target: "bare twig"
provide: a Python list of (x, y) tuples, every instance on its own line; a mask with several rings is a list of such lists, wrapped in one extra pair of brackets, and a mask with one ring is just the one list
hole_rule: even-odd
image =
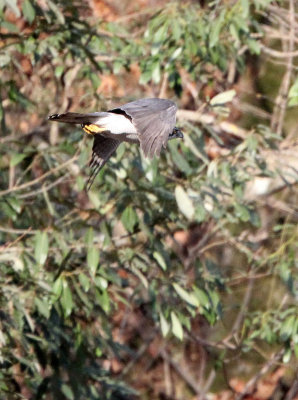
[(285, 398), (285, 400), (294, 400), (294, 398), (297, 398), (298, 388), (298, 378), (295, 378), (293, 382)]
[(290, 26), (289, 33), (290, 39), (288, 43), (288, 51), (284, 53), (286, 58), (288, 57), (287, 67), (280, 87), (278, 96), (276, 100), (276, 104), (274, 108), (271, 123), (271, 129), (280, 135), (282, 131), (283, 124), (287, 105), (288, 95), (293, 67), (293, 58), (298, 55), (298, 51), (294, 53), (295, 39), (295, 15), (294, 0), (289, 0), (289, 22)]
[(23, 194), (19, 195), (18, 198), (22, 198), (23, 199), (25, 198), (36, 197), (37, 194), (42, 193), (45, 191), (48, 191), (54, 187), (58, 185), (69, 177), (70, 173), (68, 173), (60, 177), (56, 180), (50, 184), (41, 188), (37, 190), (34, 190), (30, 192)]
[(40, 135), (48, 132), (49, 130), (48, 126), (43, 126), (41, 125), (25, 133), (20, 134), (22, 135), (16, 136), (15, 134), (11, 134), (0, 138), (0, 144), (2, 143), (6, 143), (11, 142), (18, 141), (22, 140), (27, 137), (37, 135), (35, 136), (40, 136)]
[(198, 385), (196, 381), (189, 371), (184, 368), (177, 362), (172, 359), (167, 353), (164, 349), (160, 352), (161, 357), (168, 362), (175, 371), (186, 383), (189, 387), (198, 397), (198, 399), (203, 400), (207, 400), (207, 399), (204, 392), (203, 391)]
[(32, 230), (31, 227), (27, 229), (18, 229), (8, 228), (0, 226), (0, 231), (6, 233), (19, 234), (23, 235), (25, 234), (32, 235), (36, 234), (37, 231), (36, 230)]
[(268, 278), (266, 277), (272, 276), (272, 272), (265, 272), (267, 273), (262, 273), (250, 276), (250, 277), (245, 276), (241, 276), (233, 278), (228, 282), (228, 286), (235, 286), (240, 285), (244, 283), (246, 283), (247, 280), (254, 280)]
[(223, 131), (228, 134), (233, 134), (231, 135), (237, 136), (241, 139), (245, 139), (248, 135), (248, 132), (234, 124), (227, 121), (220, 121), (222, 122), (217, 121), (215, 116), (211, 114), (203, 114), (199, 112), (186, 110), (177, 110), (177, 118), (181, 120), (185, 120), (200, 123), (206, 125), (214, 125), (214, 129), (217, 131)]
[(275, 198), (266, 196), (266, 198), (258, 198), (257, 201), (260, 204), (262, 204), (274, 209), (276, 209), (281, 212), (284, 213), (291, 215), (294, 217), (298, 218), (298, 211), (294, 211), (296, 210), (292, 208), (288, 204), (282, 201)]
[(250, 276), (247, 288), (242, 303), (241, 308), (238, 314), (231, 331), (231, 335), (235, 335), (239, 330), (245, 317), (246, 312), (251, 298), (253, 286), (254, 286), (254, 280)]
[[(22, 232), (15, 232), (16, 230), (14, 230), (14, 233), (20, 234), (20, 236), (13, 241), (8, 243), (6, 243), (2, 246), (0, 246), (0, 252), (4, 251), (11, 247), (15, 245), (25, 237), (26, 235), (31, 234), (32, 234), (31, 231), (32, 233), (31, 227), (25, 231), (21, 233)], [(0, 231), (3, 231), (7, 233), (7, 228), (2, 229), (0, 226)], [(34, 235), (36, 231), (34, 231), (33, 233)], [(20, 231), (21, 230), (17, 230), (18, 231)]]
[(23, 184), (19, 186), (12, 187), (12, 188), (1, 191), (0, 192), (0, 196), (2, 196), (13, 193), (14, 192), (22, 190), (32, 186), (37, 183), (39, 183), (45, 179), (47, 177), (63, 169), (67, 166), (71, 164), (78, 159), (78, 151), (73, 157), (60, 165), (50, 170), (39, 177)]
[(119, 23), (128, 23), (126, 22), (132, 19), (134, 20), (137, 19), (142, 16), (148, 14), (155, 14), (159, 12), (161, 10), (154, 7), (148, 7), (148, 8), (125, 15), (118, 18), (117, 18), (116, 22)]
[(249, 113), (260, 118), (267, 119), (265, 120), (270, 120), (271, 116), (272, 115), (268, 112), (252, 104), (242, 101), (238, 101), (234, 103), (234, 106), (241, 111), (244, 111), (245, 113)]
[(280, 351), (272, 355), (272, 356), (257, 374), (252, 378), (248, 381), (243, 390), (243, 391), (236, 396), (235, 400), (241, 400), (245, 398), (248, 394), (252, 393), (257, 383), (263, 375), (264, 375), (269, 371), (271, 367), (281, 359), (285, 351), (285, 349), (281, 349)]
[[(290, 40), (290, 35), (288, 34), (284, 34), (278, 30), (273, 28), (272, 26), (264, 25), (263, 24), (262, 29), (265, 33), (266, 31), (266, 37), (270, 38), (271, 39), (277, 39), (282, 41), (286, 41)], [(295, 43), (298, 43), (298, 39), (296, 36), (294, 39)]]
[[(275, 58), (283, 59), (287, 58), (291, 58), (298, 57), (298, 50), (294, 51), (295, 50), (284, 51), (280, 51), (272, 49), (262, 44), (260, 44), (261, 49), (264, 53), (269, 55)], [(294, 40), (293, 41), (294, 43)], [(291, 44), (291, 41), (290, 42)]]
[(208, 393), (209, 390), (213, 382), (216, 377), (216, 374), (215, 369), (212, 369), (207, 379), (206, 378), (206, 382), (204, 386), (204, 392), (207, 393)]
[(135, 355), (132, 359), (123, 369), (121, 373), (121, 376), (124, 376), (128, 374), (135, 364), (143, 355), (147, 350), (155, 336), (152, 336), (151, 338), (141, 345), (141, 346)]
[(169, 363), (167, 359), (164, 359), (164, 374), (165, 388), (165, 392), (168, 397), (171, 397), (173, 394), (173, 387), (172, 383), (170, 367)]
[(159, 94), (159, 98), (166, 98), (166, 94), (168, 82), (168, 73), (166, 73), (168, 72), (164, 73), (161, 85)]
[[(280, 17), (281, 16), (283, 16), (285, 22), (288, 21), (288, 13), (286, 9), (282, 8), (277, 5), (269, 4), (268, 6), (268, 10), (270, 10), (270, 12)], [(295, 17), (297, 17), (298, 19), (298, 13), (294, 13)], [(297, 26), (298, 28), (298, 25)]]
[(236, 346), (227, 342), (223, 343), (223, 341), (216, 342), (212, 342), (209, 340), (204, 339), (200, 337), (196, 334), (190, 333), (185, 334), (187, 335), (187, 336), (197, 343), (203, 346), (208, 347), (219, 349), (226, 349), (235, 350), (236, 348)]

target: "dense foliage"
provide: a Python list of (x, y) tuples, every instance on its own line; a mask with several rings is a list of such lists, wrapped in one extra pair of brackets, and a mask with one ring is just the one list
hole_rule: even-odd
[[(0, 355), (0, 393), (7, 398), (101, 399), (162, 398), (162, 393), (171, 398), (191, 398), (193, 392), (202, 398), (209, 392), (220, 392), (232, 377), (246, 380), (258, 374), (253, 384), (277, 362), (287, 365), (288, 389), (293, 379), (295, 359), (298, 355), (297, 287), (294, 268), (297, 263), (297, 156), (291, 113), (277, 114), (289, 105), (283, 102), (277, 112), (270, 103), (282, 93), (274, 76), (269, 84), (276, 91), (270, 92), (264, 75), (277, 67), (280, 78), (291, 71), (286, 93), (293, 111), (297, 103), (297, 87), (291, 66), (258, 66), (264, 44), (261, 40), (275, 24), (278, 13), (287, 13), (287, 8), (265, 0), (226, 2), (159, 2), (161, 6), (103, 20), (87, 7), (74, 0), (58, 1), (0, 1), (0, 111), (1, 125), (0, 148), (0, 302), (1, 306)], [(137, 146), (122, 145), (97, 178), (90, 192), (84, 190), (92, 141), (83, 137), (80, 127), (50, 125), (45, 119), (51, 112), (106, 109), (137, 97), (160, 96), (174, 98), (181, 107), (178, 123), (185, 133), (184, 141), (171, 141), (159, 160), (145, 160)], [(186, 385), (155, 386), (154, 380), (162, 363), (170, 366)], [(294, 51), (288, 39), (288, 52)]]

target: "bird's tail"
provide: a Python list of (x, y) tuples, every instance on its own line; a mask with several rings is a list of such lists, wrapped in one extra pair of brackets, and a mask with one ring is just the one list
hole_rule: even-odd
[(103, 118), (107, 117), (109, 113), (105, 112), (85, 113), (78, 113), (66, 112), (68, 113), (50, 115), (48, 118), (50, 121), (54, 121), (73, 124), (90, 124), (98, 122), (101, 118)]

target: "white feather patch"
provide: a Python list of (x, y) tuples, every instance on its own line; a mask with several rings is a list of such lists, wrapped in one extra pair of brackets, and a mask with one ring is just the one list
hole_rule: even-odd
[(122, 134), (127, 133), (136, 134), (137, 132), (135, 127), (128, 118), (120, 114), (110, 113), (108, 113), (108, 115), (104, 117), (98, 119), (94, 124), (96, 124), (104, 128), (109, 131), (113, 134)]

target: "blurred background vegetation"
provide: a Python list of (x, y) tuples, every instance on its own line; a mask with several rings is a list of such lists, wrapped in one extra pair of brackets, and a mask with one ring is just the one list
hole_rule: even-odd
[[(148, 0), (118, 1), (0, 0), (0, 343), (0, 399), (218, 399), (294, 399), (297, 394), (298, 321), (297, 316), (297, 189), (298, 151), (297, 130), (298, 80), (297, 76), (298, 10), (294, 1), (247, 0), (183, 1)], [(161, 157), (151, 162), (143, 158), (138, 146), (122, 145), (98, 176), (90, 192), (85, 191), (92, 142), (79, 127), (47, 123), (47, 116), (52, 113), (69, 111), (88, 112), (108, 109), (141, 97), (160, 97), (173, 99), (179, 105), (178, 124), (185, 133), (184, 141), (171, 141)]]

